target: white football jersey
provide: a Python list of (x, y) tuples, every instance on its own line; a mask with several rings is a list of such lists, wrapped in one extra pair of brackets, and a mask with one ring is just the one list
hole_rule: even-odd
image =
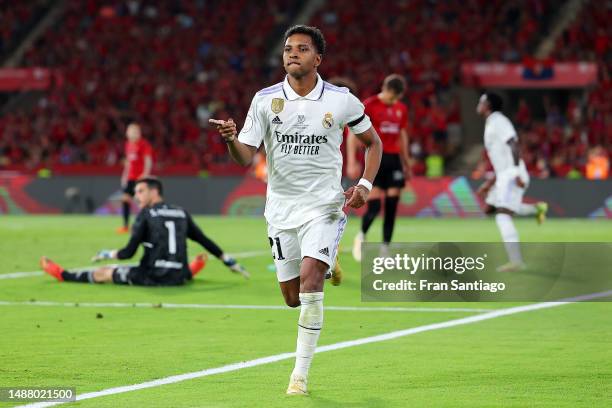
[(316, 217), (341, 210), (344, 202), (343, 190), (341, 185), (342, 161), (340, 146), (343, 140), (343, 128), (348, 125), (355, 134), (363, 133), (371, 127), (370, 119), (364, 112), (364, 105), (346, 88), (337, 87), (325, 81), (318, 74), (315, 88), (307, 96), (301, 97), (292, 89), (287, 80), (259, 91), (253, 98), (245, 123), (238, 137), (239, 141), (258, 148), (263, 141), (267, 156), (268, 183), (265, 212), (266, 222), (279, 229), (289, 229), (297, 227)]
[(516, 132), (510, 120), (502, 112), (494, 111), (486, 119), (484, 134), (484, 142), (487, 153), (496, 174), (499, 174), (510, 168), (515, 168), (514, 160), (512, 155), (512, 151), (507, 142), (514, 137), (518, 137)]

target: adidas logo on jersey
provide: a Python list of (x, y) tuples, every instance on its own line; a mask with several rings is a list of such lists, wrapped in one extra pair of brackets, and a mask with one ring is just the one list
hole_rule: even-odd
[(281, 124), (283, 123), (278, 116), (276, 116), (272, 119), (271, 123), (274, 124)]
[(319, 254), (320, 253), (328, 257), (329, 257), (329, 251), (328, 247), (326, 247), (324, 248), (319, 250)]

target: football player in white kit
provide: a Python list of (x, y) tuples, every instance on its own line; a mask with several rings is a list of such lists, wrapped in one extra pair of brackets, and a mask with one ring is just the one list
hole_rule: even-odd
[[(211, 119), (228, 145), (230, 155), (238, 164), (249, 165), (263, 141), (267, 156), (268, 181), (265, 212), (268, 228), (268, 238), (271, 246), (281, 291), (288, 306), (295, 307), (302, 305), (299, 318), (295, 367), (290, 377), (287, 394), (307, 394), (308, 372), (323, 323), (323, 288), (326, 273), (332, 268), (347, 218), (342, 210), (344, 206), (359, 208), (365, 204), (380, 164), (382, 149), (381, 141), (364, 110), (363, 104), (345, 88), (336, 86), (324, 81), (317, 72), (325, 50), (325, 40), (318, 28), (300, 25), (290, 28), (285, 34), (283, 62), (287, 74), (284, 81), (260, 91), (254, 96), (244, 125), (239, 134), (232, 118), (227, 121)], [(368, 147), (365, 168), (361, 180), (345, 192), (341, 186), (342, 164), (341, 145), (345, 125)]]
[(519, 143), (518, 136), (511, 122), (502, 112), (503, 102), (500, 96), (490, 91), (482, 95), (477, 106), (477, 113), (486, 119), (484, 134), (484, 144), (495, 174), (494, 178), (486, 181), (478, 190), (478, 195), (484, 198), (487, 205), (486, 214), (495, 214), (495, 218), (509, 257), (509, 263), (499, 267), (497, 271), (508, 272), (524, 269), (524, 265), (519, 246), (519, 236), (512, 219), (512, 215), (535, 215), (539, 223), (543, 222), (548, 207), (546, 203), (540, 202), (534, 205), (522, 203), (522, 199), (530, 180), (525, 164), (519, 154)]

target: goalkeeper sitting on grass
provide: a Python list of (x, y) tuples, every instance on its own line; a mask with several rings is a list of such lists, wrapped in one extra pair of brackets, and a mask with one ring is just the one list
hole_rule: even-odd
[(93, 261), (113, 259), (128, 259), (132, 257), (141, 243), (144, 248), (144, 253), (138, 266), (104, 266), (94, 270), (68, 271), (44, 256), (41, 259), (41, 265), (44, 271), (60, 281), (67, 281), (87, 283), (102, 283), (107, 282), (146, 286), (169, 286), (180, 285), (190, 280), (205, 266), (207, 259), (206, 253), (198, 255), (192, 263), (188, 265), (187, 246), (187, 238), (197, 242), (224, 263), (231, 271), (239, 274), (248, 279), (249, 274), (236, 260), (224, 254), (222, 250), (201, 231), (188, 212), (181, 208), (163, 203), (163, 191), (161, 182), (157, 178), (147, 177), (136, 182), (135, 194), (141, 209), (132, 228), (132, 234), (126, 247), (119, 250), (102, 250), (94, 257)]

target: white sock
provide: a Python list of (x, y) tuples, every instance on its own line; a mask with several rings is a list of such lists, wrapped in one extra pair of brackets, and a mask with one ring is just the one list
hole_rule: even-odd
[(536, 206), (533, 204), (528, 204), (522, 203), (519, 208), (517, 212), (518, 215), (524, 216), (535, 215), (537, 212)]
[(505, 245), (506, 251), (511, 262), (518, 263), (522, 263), (522, 257), (520, 252), (519, 237), (518, 232), (515, 227), (512, 218), (509, 214), (499, 213), (495, 217), (498, 228)]
[(301, 303), (301, 310), (298, 325), (298, 331), (295, 367), (292, 374), (302, 376), (307, 378), (308, 373), (317, 344), (323, 321), (323, 292), (313, 292), (311, 293), (300, 293), (299, 296)]

